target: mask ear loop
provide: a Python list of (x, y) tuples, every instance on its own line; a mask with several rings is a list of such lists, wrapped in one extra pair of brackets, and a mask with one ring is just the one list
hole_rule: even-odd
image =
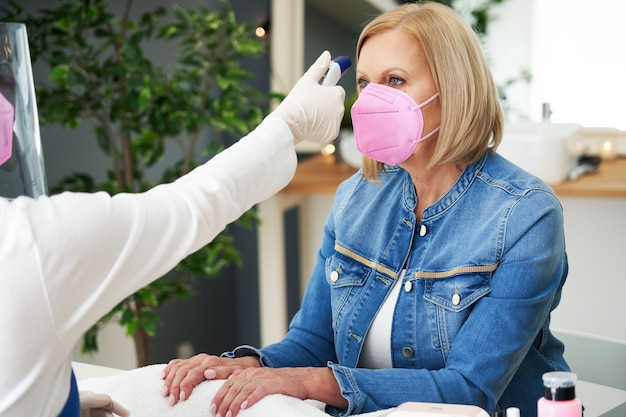
[(427, 139), (439, 131), (440, 127), (441, 126), (438, 126), (429, 133), (416, 141), (418, 143)]
[[(440, 127), (441, 126), (438, 126), (429, 133), (421, 138), (417, 139), (415, 143), (418, 143), (427, 139), (439, 131)], [(440, 95), (437, 91), (435, 94), (425, 101), (420, 104), (419, 104), (417, 108), (420, 109), (425, 106), (431, 102)]]
[(425, 106), (431, 102), (440, 95), (438, 94), (440, 93), (436, 92), (430, 98), (418, 105), (419, 110), (420, 109)]

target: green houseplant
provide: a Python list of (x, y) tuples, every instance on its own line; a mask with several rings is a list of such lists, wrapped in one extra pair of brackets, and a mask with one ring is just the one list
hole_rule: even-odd
[[(94, 139), (110, 159), (107, 180), (97, 185), (89, 174), (76, 173), (65, 178), (51, 192), (105, 190), (110, 193), (144, 191), (160, 182), (168, 182), (184, 174), (222, 149), (224, 134), (244, 134), (258, 124), (269, 104), (268, 99), (252, 87), (248, 81), (252, 75), (240, 65), (243, 58), (258, 56), (265, 52), (265, 45), (253, 36), (252, 26), (236, 21), (232, 7), (228, 0), (220, 0), (217, 12), (200, 6), (194, 10), (173, 6), (173, 18), (164, 7), (144, 12), (138, 20), (131, 18), (132, 0), (125, 0), (122, 15), (113, 14), (108, 0), (61, 0), (33, 15), (23, 16), (23, 6), (12, 0), (0, 8), (0, 20), (19, 21), (27, 25), (32, 62), (41, 61), (49, 66), (49, 80), (35, 80), (41, 124), (58, 123), (71, 128), (89, 120), (94, 126)], [(188, 297), (193, 294), (193, 278), (215, 276), (228, 264), (241, 261), (230, 233), (226, 230), (211, 243), (182, 261), (171, 273), (131, 295), (100, 320), (84, 337), (83, 352), (97, 350), (97, 334), (106, 322), (117, 321), (134, 339), (139, 367), (150, 363), (148, 336), (155, 334), (159, 318), (154, 308), (171, 301)], [(166, 141), (176, 143), (180, 150), (180, 158), (161, 172), (158, 180), (151, 180), (145, 172), (163, 158)], [(174, 62), (159, 66), (146, 57), (143, 46), (149, 42), (156, 42), (176, 51)], [(198, 155), (199, 140), (206, 134), (213, 136), (209, 146)], [(252, 224), (258, 220), (251, 210), (239, 219), (240, 224)]]

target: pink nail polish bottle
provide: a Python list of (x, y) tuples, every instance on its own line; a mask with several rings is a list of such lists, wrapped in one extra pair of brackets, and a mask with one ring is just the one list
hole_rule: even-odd
[(538, 400), (537, 417), (582, 417), (582, 404), (575, 394), (575, 385), (577, 378), (576, 374), (569, 372), (550, 372), (544, 374), (542, 378), (544, 386), (544, 396)]

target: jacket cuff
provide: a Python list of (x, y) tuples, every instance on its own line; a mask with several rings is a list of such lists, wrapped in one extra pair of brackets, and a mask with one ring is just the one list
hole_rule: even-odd
[(259, 349), (252, 346), (246, 345), (242, 345), (235, 348), (234, 350), (225, 352), (220, 355), (221, 357), (232, 358), (236, 358), (250, 356), (257, 356), (261, 365), (261, 366), (273, 368), (274, 367), (271, 362)]
[(361, 413), (363, 401), (361, 394), (353, 377), (351, 370), (344, 366), (339, 365), (329, 361), (327, 365), (332, 371), (339, 385), (341, 394), (348, 402), (348, 409), (341, 409), (327, 405), (326, 408), (326, 412), (334, 416), (342, 417)]

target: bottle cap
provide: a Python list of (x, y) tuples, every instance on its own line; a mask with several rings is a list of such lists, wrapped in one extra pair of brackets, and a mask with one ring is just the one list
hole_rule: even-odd
[(520, 409), (516, 407), (510, 407), (506, 409), (506, 417), (520, 417)]
[(574, 373), (568, 372), (549, 372), (542, 375), (544, 387), (544, 398), (555, 401), (564, 401), (576, 398), (575, 391), (575, 384), (578, 376)]

